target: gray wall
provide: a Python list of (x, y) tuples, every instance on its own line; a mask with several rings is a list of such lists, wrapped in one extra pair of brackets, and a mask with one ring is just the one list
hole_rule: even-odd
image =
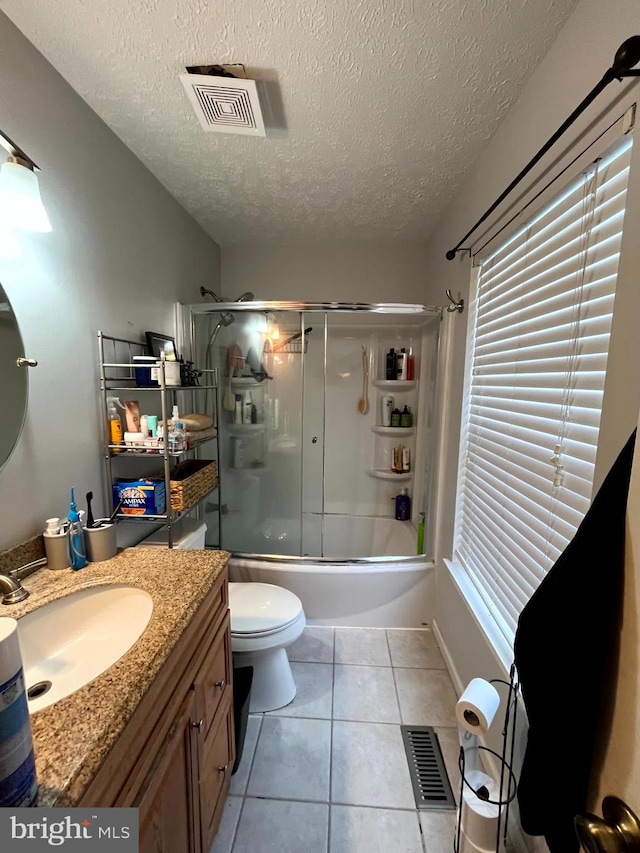
[(20, 323), (26, 353), (41, 364), (31, 372), (28, 415), (22, 437), (10, 461), (0, 473), (0, 551), (43, 528), (45, 517), (66, 512), (69, 486), (75, 485), (81, 494), (91, 488), (102, 503), (96, 331), (137, 339), (146, 328), (171, 334), (174, 327), (174, 302), (198, 301), (200, 285), (219, 286), (219, 248), (43, 58), (4, 15), (0, 14), (0, 127), (41, 166), (40, 187), (53, 227), (53, 233), (20, 235), (21, 258), (0, 257), (0, 278)]
[(445, 291), (439, 286), (431, 287), (427, 276), (428, 258), (426, 242), (389, 242), (371, 243), (344, 242), (278, 245), (260, 245), (222, 248), (222, 276), (225, 295), (234, 298), (245, 290), (252, 290), (258, 299), (278, 300), (396, 302), (442, 304)]

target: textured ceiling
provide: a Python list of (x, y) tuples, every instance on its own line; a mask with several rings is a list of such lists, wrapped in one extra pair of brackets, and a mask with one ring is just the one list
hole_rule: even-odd
[[(578, 0), (253, 0), (64, 0), (0, 0), (0, 7), (170, 191), (221, 245), (273, 240), (424, 239)], [(177, 78), (187, 64), (244, 62), (248, 76), (265, 82), (261, 93), (268, 126), (267, 139), (204, 133)]]

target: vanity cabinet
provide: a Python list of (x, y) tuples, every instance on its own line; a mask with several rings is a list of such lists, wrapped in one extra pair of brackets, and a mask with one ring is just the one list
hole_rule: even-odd
[(173, 850), (177, 853), (199, 850), (198, 775), (197, 751), (194, 747), (194, 731), (196, 712), (195, 693), (190, 692), (184, 702), (148, 779), (148, 786), (137, 803), (140, 810), (140, 853), (168, 853)]
[(232, 685), (232, 666), (227, 572), (226, 568), (184, 631), (159, 674), (89, 786), (79, 806), (134, 806), (140, 809), (140, 853), (208, 853), (221, 819), (235, 756)]

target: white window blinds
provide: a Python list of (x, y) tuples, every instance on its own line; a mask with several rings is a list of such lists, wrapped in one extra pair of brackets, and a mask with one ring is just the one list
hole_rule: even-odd
[(519, 613), (544, 576), (571, 539), (590, 505), (632, 142), (631, 136), (618, 142), (586, 173), (570, 185), (481, 266), (472, 313), (463, 419), (456, 525), (455, 557), (474, 582), (506, 637), (512, 642)]

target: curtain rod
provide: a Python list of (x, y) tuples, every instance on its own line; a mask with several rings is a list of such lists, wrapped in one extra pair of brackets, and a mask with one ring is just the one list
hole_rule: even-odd
[(526, 176), (608, 85), (616, 79), (620, 82), (625, 78), (640, 77), (640, 70), (633, 70), (640, 60), (640, 34), (629, 38), (617, 49), (612, 66), (607, 70), (602, 78), (571, 114), (539, 150), (494, 202), (454, 247), (446, 252), (446, 257), (449, 261), (454, 259), (459, 251), (470, 251), (470, 249), (463, 248), (463, 244), (487, 219), (521, 182)]

